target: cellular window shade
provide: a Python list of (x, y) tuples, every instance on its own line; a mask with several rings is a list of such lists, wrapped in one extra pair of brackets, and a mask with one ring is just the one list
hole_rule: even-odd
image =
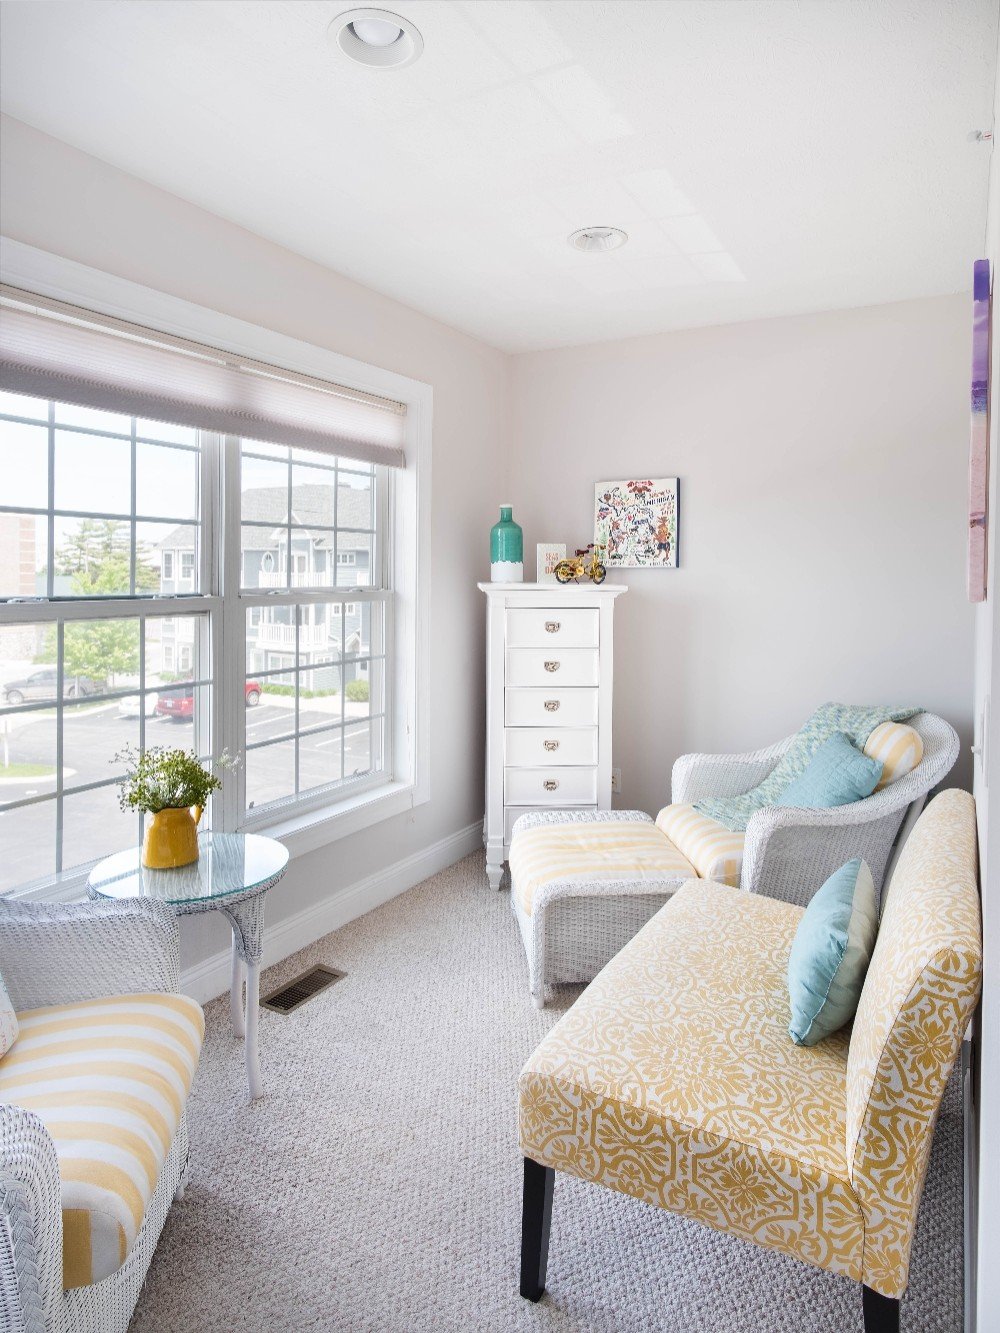
[(405, 405), (213, 348), (67, 306), (5, 287), (0, 293), (0, 387), (14, 393), (50, 399), (277, 444), (288, 445), (367, 462), (403, 467)]

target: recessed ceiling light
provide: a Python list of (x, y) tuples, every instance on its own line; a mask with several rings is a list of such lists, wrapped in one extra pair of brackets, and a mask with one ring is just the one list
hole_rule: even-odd
[(609, 251), (622, 247), (628, 240), (628, 234), (619, 228), (604, 226), (592, 226), (577, 230), (568, 237), (568, 243), (575, 248), (588, 253), (596, 253)]
[(389, 11), (370, 8), (347, 10), (332, 21), (327, 30), (328, 40), (350, 59), (374, 69), (399, 68), (415, 61), (423, 51), (423, 40), (418, 30), (409, 20)]

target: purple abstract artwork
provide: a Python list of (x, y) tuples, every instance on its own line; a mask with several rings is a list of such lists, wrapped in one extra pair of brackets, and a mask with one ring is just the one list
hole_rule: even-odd
[(971, 602), (983, 602), (986, 597), (987, 565), (987, 505), (989, 438), (990, 280), (990, 265), (988, 260), (981, 260), (974, 263), (970, 465), (969, 477), (968, 597)]

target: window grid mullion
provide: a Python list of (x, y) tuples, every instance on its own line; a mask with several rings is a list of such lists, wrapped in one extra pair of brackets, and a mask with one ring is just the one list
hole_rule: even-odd
[(136, 433), (136, 417), (130, 417), (130, 468), (129, 563), (129, 595), (133, 598), (136, 594), (137, 542), (136, 506), (137, 502), (137, 456)]
[[(221, 486), (221, 502), (214, 507), (223, 517), (221, 530), (216, 537), (216, 545), (222, 553), (222, 566), (219, 585), (221, 596), (217, 642), (221, 648), (213, 699), (219, 741), (231, 755), (245, 755), (246, 713), (244, 688), (246, 649), (246, 610), (240, 594), (241, 520), (241, 472), (240, 441), (236, 436), (217, 437), (217, 477)], [(223, 777), (222, 826), (225, 831), (235, 831), (241, 824), (246, 804), (246, 764), (242, 763)]]
[(64, 639), (64, 622), (58, 621), (56, 629), (56, 648), (57, 656), (56, 679), (56, 789), (55, 797), (56, 807), (56, 874), (63, 870), (64, 785), (64, 737), (63, 733), (65, 684)]
[(46, 561), (46, 594), (50, 599), (54, 594), (55, 534), (54, 514), (55, 506), (55, 404), (51, 400), (48, 405), (48, 430), (47, 449), (48, 457), (47, 500), (48, 504), (46, 544), (47, 548)]

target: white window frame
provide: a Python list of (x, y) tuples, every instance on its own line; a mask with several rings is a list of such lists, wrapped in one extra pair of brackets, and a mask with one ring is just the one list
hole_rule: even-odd
[[(228, 778), (212, 804), (216, 828), (262, 830), (282, 840), (296, 857), (425, 803), (430, 799), (430, 550), (433, 389), (430, 385), (97, 270), (3, 236), (0, 240), (0, 270), (6, 283), (61, 301), (392, 400), (406, 404), (403, 449), (405, 467), (394, 470), (389, 504), (388, 583), (393, 604), (386, 684), (393, 706), (384, 732), (389, 779), (377, 787), (311, 808), (298, 805), (284, 816), (260, 825), (243, 817), (237, 783)], [(227, 594), (225, 569), (240, 573), (239, 488), (227, 485), (222, 492), (217, 468), (203, 468), (202, 595), (193, 600), (188, 593), (180, 607), (171, 599), (144, 598), (143, 613), (165, 616), (204, 608), (210, 611), (213, 690), (211, 750), (219, 754), (226, 744), (244, 748), (246, 715), (242, 681), (245, 668), (245, 601)], [(77, 896), (86, 878), (86, 867), (58, 885), (33, 889), (32, 897)], [(224, 495), (224, 541), (214, 539), (210, 523)], [(45, 603), (19, 607), (21, 620), (44, 619)], [(203, 452), (229, 461), (233, 449)], [(85, 604), (96, 614), (107, 614), (97, 602)], [(119, 601), (115, 614), (127, 613)], [(73, 606), (74, 616), (86, 608)]]
[(164, 549), (161, 554), (161, 576), (163, 580), (172, 582), (174, 578), (174, 551), (170, 549)]
[[(369, 646), (372, 653), (372, 697), (380, 703), (380, 714), (370, 720), (371, 753), (380, 755), (380, 766), (356, 777), (342, 778), (336, 785), (347, 801), (350, 793), (362, 794), (383, 787), (393, 772), (387, 734), (393, 715), (394, 673), (385, 669), (391, 660), (395, 603), (391, 584), (393, 534), (390, 516), (392, 510), (391, 497), (395, 484), (395, 469), (375, 468), (373, 525), (377, 566), (370, 571), (371, 585), (363, 589), (342, 590), (321, 585), (302, 587), (295, 576), (309, 574), (309, 553), (294, 551), (285, 526), (273, 530), (284, 554), (284, 573), (291, 575), (289, 588), (264, 590), (240, 584), (223, 587), (226, 601), (239, 599), (246, 614), (273, 608), (297, 608), (299, 626), (314, 623), (315, 607), (345, 603), (348, 594), (381, 609), (378, 632)], [(244, 812), (240, 827), (254, 831), (266, 831), (290, 809), (295, 816), (330, 806), (331, 791), (320, 787)], [(239, 439), (232, 438), (223, 454), (226, 493), (242, 494)], [(237, 790), (241, 791), (241, 807), (245, 802), (245, 766), (235, 773)], [(297, 742), (299, 738), (297, 706), (292, 727)], [(283, 668), (269, 665), (260, 674), (279, 671)], [(290, 671), (294, 670), (297, 654), (292, 650)], [(253, 454), (254, 442), (247, 442), (247, 449)], [(308, 667), (299, 657), (299, 670)]]

